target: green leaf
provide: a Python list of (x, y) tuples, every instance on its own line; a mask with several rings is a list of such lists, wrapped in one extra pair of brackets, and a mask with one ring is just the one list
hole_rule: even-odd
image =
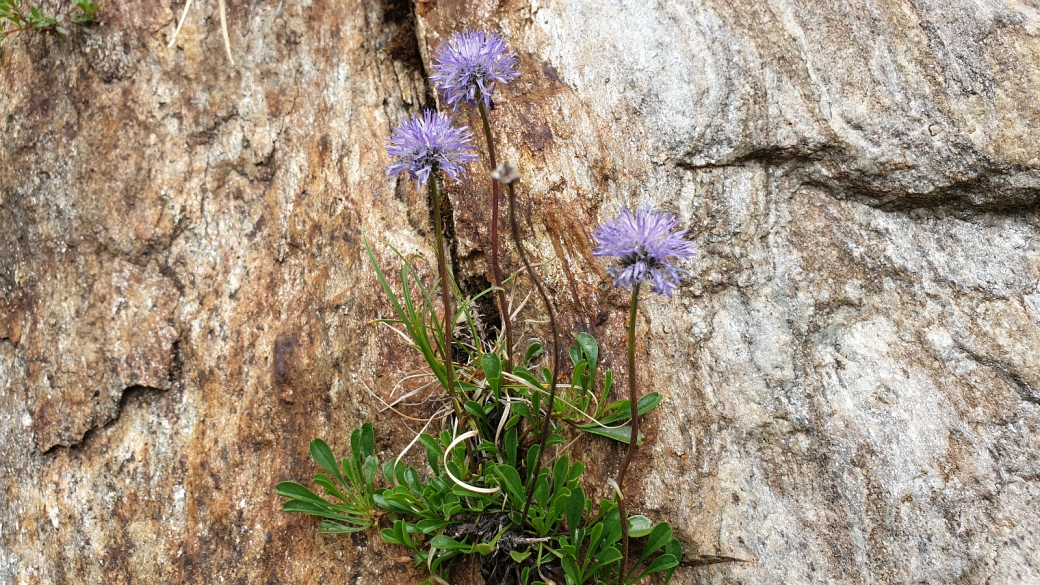
[[(578, 428), (588, 433), (606, 437), (620, 442), (624, 444), (629, 444), (631, 435), (631, 427), (627, 425), (620, 427), (613, 427), (605, 428), (593, 425), (580, 425)], [(641, 432), (638, 438), (637, 445), (642, 445), (644, 436)]]
[(481, 356), (481, 367), (489, 384), (497, 396), (501, 386), (502, 370), (501, 361), (498, 355), (491, 353), (486, 353)]
[(593, 525), (589, 532), (589, 546), (587, 550), (597, 552), (606, 526), (601, 522), (600, 522)]
[[(403, 263), (402, 272), (402, 294), (404, 305), (400, 301), (389, 284), (376, 259), (367, 235), (363, 230), (362, 234), (366, 252), (370, 263), (376, 273), (378, 279), (401, 322), (405, 327), (409, 336), (423, 355), (434, 374), (442, 386), (447, 385), (445, 365), (438, 358), (427, 334), (428, 327), (425, 316), (425, 310), (417, 312), (411, 298), (409, 281), (412, 272), (407, 261)], [(426, 292), (420, 279), (415, 279), (425, 298)], [(404, 257), (394, 248), (395, 252), (403, 261)], [(434, 329), (439, 331), (439, 327), (434, 319)], [(428, 299), (424, 300), (424, 310), (428, 303)]]
[(500, 455), (500, 452), (494, 443), (490, 441), (484, 440), (477, 447), (477, 451), (488, 453), (496, 455)]
[(407, 467), (404, 473), (404, 484), (417, 496), (421, 496), (423, 492), (422, 486), (418, 472), (413, 467)]
[(327, 443), (319, 437), (310, 442), (310, 454), (312, 458), (317, 464), (330, 473), (342, 484), (349, 487), (348, 483), (343, 477), (339, 469), (335, 456)]
[(346, 525), (326, 519), (323, 519), (320, 524), (319, 533), (324, 534), (337, 534), (362, 532), (371, 526), (360, 526), (362, 525), (350, 526)]
[(478, 402), (468, 401), (464, 405), (464, 409), (471, 415), (488, 426), (490, 426), (490, 424), (483, 409)]
[[(603, 412), (611, 412), (613, 413), (599, 421), (605, 425), (631, 418), (630, 414), (630, 401), (626, 399), (614, 402), (605, 408)], [(658, 406), (663, 399), (662, 395), (657, 392), (651, 392), (641, 397), (637, 402), (638, 415), (643, 416)]]
[[(351, 455), (352, 453), (353, 462), (359, 462), (363, 460), (363, 456), (361, 450), (361, 429), (355, 429), (351, 434), (350, 439)], [(348, 464), (344, 463), (344, 468), (346, 468)]]
[(428, 433), (421, 433), (419, 439), (420, 442), (429, 449), (434, 451), (439, 457), (443, 457), (443, 450), (438, 440)]
[(83, 12), (88, 15), (92, 15), (96, 13), (99, 7), (90, 0), (80, 0), (76, 3), (76, 7), (78, 8)]
[(528, 550), (522, 553), (515, 550), (511, 550), (510, 553), (511, 558), (517, 563), (521, 563), (525, 560), (531, 556), (532, 552)]
[(375, 443), (373, 423), (367, 422), (363, 424), (361, 431), (361, 452), (366, 458), (374, 455)]
[(622, 554), (618, 549), (611, 546), (606, 548), (596, 555), (595, 560), (601, 568), (602, 567), (619, 562), (622, 558)]
[(584, 582), (581, 572), (576, 563), (574, 558), (567, 554), (561, 561), (561, 565), (567, 578), (575, 583), (579, 584)]
[(386, 460), (382, 466), (382, 471), (385, 479), (391, 483), (395, 483), (395, 467), (398, 462), (391, 460)]
[(568, 456), (564, 455), (557, 459), (552, 471), (553, 483), (553, 489), (554, 493), (558, 492), (562, 489), (569, 478), (569, 473), (570, 465)]
[(628, 518), (628, 530), (630, 538), (637, 538), (648, 535), (653, 528), (653, 523), (649, 518), (643, 515), (630, 515)]
[(563, 488), (556, 494), (551, 502), (549, 511), (546, 516), (547, 521), (550, 525), (555, 526), (569, 501), (571, 490), (567, 488)]
[(548, 470), (543, 468), (540, 471), (533, 494), (534, 499), (539, 508), (545, 508), (548, 503), (549, 490), (548, 477)]
[(504, 429), (512, 429), (524, 418), (518, 414), (511, 417), (507, 422)]
[(349, 496), (345, 495), (329, 477), (324, 474), (318, 473), (313, 476), (312, 481), (316, 484), (324, 488), (327, 494), (334, 496), (343, 502), (351, 502)]
[[(574, 366), (576, 371), (579, 364), (583, 361), (581, 358), (581, 354), (578, 348), (570, 347), (568, 350), (568, 354)], [(576, 373), (574, 377), (577, 377)]]
[(575, 461), (575, 462), (571, 467), (568, 478), (568, 482), (573, 482), (579, 478), (583, 473), (585, 469), (585, 465), (579, 461)]
[[(642, 563), (655, 552), (666, 545), (671, 540), (672, 528), (667, 522), (662, 522), (653, 527), (649, 534), (649, 536), (638, 563)], [(630, 528), (630, 537), (632, 535)]]
[(423, 534), (431, 534), (453, 523), (445, 520), (430, 519), (426, 519), (418, 522), (416, 526)]
[(378, 467), (378, 460), (374, 455), (370, 455), (364, 460), (363, 469), (365, 486), (370, 492), (373, 488), (374, 480)]
[(294, 500), (303, 501), (322, 506), (329, 507), (331, 504), (304, 486), (294, 482), (281, 482), (276, 485), (276, 495)]
[(542, 344), (538, 342), (533, 342), (527, 349), (525, 353), (524, 361), (525, 365), (529, 365), (531, 361), (542, 353)]
[(583, 360), (577, 363), (574, 367), (572, 374), (572, 383), (579, 384), (584, 388), (584, 384), (586, 373), (588, 366), (587, 362)]
[(403, 462), (395, 466), (394, 470), (395, 476), (395, 483), (402, 486), (406, 485), (405, 472), (409, 468)]
[(665, 571), (677, 567), (679, 563), (677, 558), (668, 554), (664, 554), (654, 559), (654, 560), (639, 576), (634, 582), (637, 582), (646, 576), (656, 572)]
[(613, 507), (610, 512), (606, 514), (603, 523), (605, 527), (604, 542), (605, 545), (611, 545), (619, 541), (622, 535), (620, 516), (618, 509)]
[(380, 535), (384, 541), (390, 544), (403, 544), (400, 540), (396, 539), (395, 532), (392, 528), (387, 528), (380, 531)]
[(524, 501), (525, 495), (522, 483), (519, 474), (516, 469), (508, 465), (496, 465), (494, 468), (494, 474), (501, 479), (503, 487), (515, 501), (516, 505), (521, 505)]
[[(680, 560), (683, 558), (682, 551), (682, 547), (678, 540), (672, 538), (665, 547), (665, 554), (673, 556), (675, 559)], [(667, 585), (674, 574), (679, 565), (678, 561), (675, 566), (671, 567), (666, 573), (664, 584)]]
[(521, 378), (535, 388), (544, 389), (544, 387), (541, 382), (537, 380), (533, 374), (526, 368), (522, 366), (516, 366), (513, 371), (514, 376)]
[(430, 467), (435, 472), (439, 472), (440, 466), (439, 461), (443, 456), (443, 451), (438, 441), (432, 436), (426, 433), (422, 433), (419, 438), (420, 442), (426, 447), (427, 461)]
[(392, 492), (385, 492), (382, 494), (373, 494), (373, 500), (377, 506), (395, 513), (405, 515), (415, 516), (417, 512), (407, 500), (401, 498), (400, 495)]
[(284, 503), (282, 507), (282, 512), (295, 513), (300, 513), (337, 520), (354, 524), (365, 524), (370, 526), (371, 522), (365, 522), (365, 519), (358, 516), (351, 517), (331, 511), (330, 509), (307, 502), (296, 500), (289, 500)]
[(437, 535), (432, 538), (430, 542), (430, 546), (443, 550), (465, 550), (470, 548), (469, 544), (461, 543), (445, 535)]
[[(432, 477), (428, 483), (433, 489), (436, 492), (441, 493), (450, 491), (451, 484), (444, 480), (438, 477)], [(446, 497), (444, 501), (458, 501), (458, 497), (454, 498)]]
[[(537, 463), (540, 450), (540, 445), (535, 444), (529, 448), (526, 457), (527, 470), (529, 474), (533, 474)], [(529, 477), (527, 481), (532, 481), (532, 479), (538, 479)]]
[(568, 501), (565, 514), (572, 539), (576, 539), (576, 533), (580, 525), (585, 506), (585, 495), (580, 487), (574, 490)]
[(576, 335), (576, 340), (580, 346), (590, 365), (590, 372), (594, 373), (597, 365), (599, 356), (598, 345), (594, 337), (588, 333), (582, 332)]
[(394, 520), (393, 526), (394, 536), (398, 541), (404, 543), (412, 541), (408, 536), (406, 528), (406, 523), (402, 520)]

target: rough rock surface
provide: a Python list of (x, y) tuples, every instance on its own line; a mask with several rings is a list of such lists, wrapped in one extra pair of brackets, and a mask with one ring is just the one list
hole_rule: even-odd
[[(624, 205), (657, 204), (689, 224), (701, 251), (675, 300), (647, 298), (641, 318), (642, 387), (665, 393), (666, 405), (648, 419), (648, 457), (637, 466), (636, 508), (672, 521), (688, 552), (675, 583), (1040, 583), (1040, 111), (1040, 2), (1030, 0), (679, 1), (483, 1), (228, 3), (228, 22), (236, 68), (226, 63), (216, 2), (195, 3), (174, 48), (167, 48), (182, 2), (109, 0), (93, 36), (64, 39), (17, 34), (0, 44), (0, 117), (0, 539), (0, 583), (411, 583), (419, 579), (377, 535), (318, 537), (312, 520), (280, 514), (273, 484), (313, 473), (305, 445), (317, 435), (342, 448), (352, 427), (375, 418), (384, 455), (393, 455), (411, 439), (407, 424), (377, 402), (416, 364), (399, 339), (367, 321), (389, 310), (363, 257), (363, 237), (428, 254), (429, 208), (412, 184), (385, 178), (385, 143), (392, 123), (435, 99), (424, 81), (430, 50), (457, 29), (476, 26), (497, 29), (519, 52), (523, 77), (499, 92), (492, 116), (505, 158), (521, 167), (526, 229), (570, 331), (594, 331), (619, 371), (627, 299), (610, 289), (602, 264), (590, 257), (589, 227)], [(470, 291), (487, 284), (487, 179), (478, 165), (465, 182), (452, 187), (456, 273)], [(616, 470), (622, 453), (585, 438), (573, 448), (589, 460), (590, 490)]]

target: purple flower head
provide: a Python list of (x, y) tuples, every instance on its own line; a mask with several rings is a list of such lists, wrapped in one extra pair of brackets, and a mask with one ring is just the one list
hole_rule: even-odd
[(428, 110), (423, 112), (422, 118), (414, 115), (395, 129), (386, 148), (389, 154), (397, 160), (387, 168), (387, 174), (392, 177), (407, 171), (411, 177), (417, 180), (420, 190), (427, 181), (431, 173), (443, 171), (456, 180), (465, 172), (462, 166), (478, 158), (474, 151), (472, 134), (466, 129), (452, 127), (450, 116)]
[(614, 256), (618, 260), (607, 270), (614, 279), (614, 287), (627, 288), (643, 282), (650, 282), (652, 292), (671, 298), (681, 276), (686, 274), (685, 270), (677, 268), (670, 259), (674, 258), (680, 260), (695, 256), (694, 243), (683, 239), (686, 230), (673, 231), (680, 223), (673, 216), (644, 208), (634, 213), (624, 208), (614, 220), (600, 224), (591, 235), (598, 245), (593, 249), (593, 256)]
[(498, 83), (507, 83), (518, 76), (516, 57), (497, 34), (480, 31), (462, 31), (454, 35), (439, 46), (433, 57), (434, 71), (430, 79), (442, 92), (446, 101), (457, 110), (460, 101), (464, 100), (473, 106), (479, 97), (489, 109), (491, 102), (491, 96)]

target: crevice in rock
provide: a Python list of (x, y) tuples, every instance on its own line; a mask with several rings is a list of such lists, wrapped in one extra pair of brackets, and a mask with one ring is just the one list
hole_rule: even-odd
[(113, 417), (102, 424), (93, 426), (84, 432), (81, 438), (68, 444), (56, 444), (42, 451), (44, 455), (55, 453), (60, 449), (77, 450), (85, 447), (96, 433), (115, 424), (121, 417), (129, 401), (140, 395), (146, 399), (165, 394), (168, 390), (147, 386), (133, 385), (123, 389), (122, 394)]
[[(422, 44), (424, 40), (419, 35), (417, 8), (413, 0), (381, 0), (379, 5), (383, 12), (383, 25), (388, 40), (383, 49), (391, 59), (418, 73), (423, 81), (423, 93), (413, 108), (418, 111), (436, 107), (437, 102), (434, 87), (429, 83), (428, 68), (423, 59)], [(456, 230), (454, 200), (458, 200), (460, 195), (458, 186), (441, 183), (439, 190), (444, 227), (445, 251), (450, 275), (465, 296), (474, 297), (491, 286), (487, 271), (476, 268), (481, 262), (480, 254), (471, 254), (461, 258)], [(484, 296), (476, 304), (477, 311), (482, 318), (477, 328), (481, 340), (469, 340), (474, 343), (493, 343), (497, 336), (501, 318), (496, 304), (490, 294)], [(422, 221), (411, 222), (418, 235), (425, 236), (434, 224), (433, 205), (428, 189), (424, 188), (418, 195), (422, 208)], [(394, 198), (406, 204), (409, 198), (403, 190), (409, 188), (406, 180), (398, 180)], [(466, 354), (456, 347), (456, 358), (464, 358)]]
[(857, 175), (844, 169), (856, 164), (849, 154), (834, 147), (826, 147), (814, 150), (768, 146), (707, 162), (693, 162), (681, 158), (675, 160), (674, 165), (683, 170), (696, 170), (735, 167), (757, 164), (782, 168), (787, 174), (794, 174), (802, 184), (821, 187), (837, 199), (853, 200), (888, 212), (927, 210), (973, 215), (984, 213), (1016, 213), (1035, 208), (1040, 204), (1040, 169), (1029, 169), (1017, 165), (1004, 168), (989, 166), (973, 169), (973, 177), (936, 185), (931, 190), (916, 192), (900, 186), (884, 187), (883, 182), (894, 181), (891, 173)]
[[(501, 318), (494, 296), (488, 293), (476, 299), (476, 296), (492, 287), (487, 274), (478, 270), (466, 270), (467, 274), (458, 281), (459, 287), (464, 295), (470, 298), (474, 298), (474, 308), (477, 332), (485, 346), (492, 345), (498, 337), (500, 328)], [(473, 265), (473, 258), (466, 258), (461, 261), (470, 269)]]
[(183, 338), (182, 332), (178, 331), (178, 337), (173, 343), (170, 350), (172, 357), (167, 378), (167, 390), (172, 389), (182, 384), (183, 380), (184, 354), (181, 347), (181, 341)]
[(999, 359), (983, 355), (962, 343), (956, 343), (957, 347), (978, 363), (989, 368), (1003, 381), (1018, 394), (1023, 401), (1032, 403), (1040, 406), (1040, 388), (1036, 388), (1005, 362)]
[(717, 564), (734, 562), (739, 563), (750, 563), (755, 561), (726, 556), (706, 555), (702, 555), (689, 560), (684, 560), (680, 563), (682, 566), (695, 567), (699, 567)]
[(996, 360), (987, 360), (987, 362), (980, 362), (991, 367), (1003, 381), (1015, 391), (1023, 401), (1029, 402), (1040, 406), (1040, 390), (1028, 383), (1018, 374), (1006, 366), (1002, 361)]

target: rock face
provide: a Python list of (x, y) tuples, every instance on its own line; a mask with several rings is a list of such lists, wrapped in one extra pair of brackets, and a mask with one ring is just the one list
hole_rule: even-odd
[[(569, 330), (594, 332), (622, 377), (626, 295), (615, 292), (590, 250), (589, 229), (624, 205), (653, 204), (675, 213), (689, 226), (701, 250), (675, 300), (646, 298), (640, 321), (641, 386), (663, 392), (667, 402), (647, 420), (649, 442), (632, 484), (636, 509), (671, 521), (688, 552), (675, 583), (1040, 583), (1040, 102), (1040, 3), (952, 0), (601, 2), (596, 0), (228, 3), (234, 69), (224, 55), (217, 2), (194, 4), (174, 48), (167, 49), (182, 3), (110, 0), (93, 35), (64, 39), (18, 34), (0, 43), (2, 142), (0, 157), (0, 583), (413, 583), (420, 577), (375, 535), (319, 537), (311, 519), (280, 514), (274, 483), (310, 477), (307, 441), (320, 435), (342, 450), (353, 427), (375, 419), (383, 457), (394, 456), (413, 436), (408, 422), (381, 408), (397, 382), (418, 364), (398, 336), (368, 322), (390, 310), (363, 255), (363, 232), (386, 264), (395, 258), (382, 243), (429, 254), (429, 207), (412, 183), (385, 178), (383, 146), (393, 123), (437, 99), (425, 79), (431, 49), (456, 30), (479, 26), (499, 31), (518, 52), (523, 77), (498, 91), (492, 116), (503, 158), (521, 168), (524, 227)], [(475, 292), (487, 284), (488, 177), (476, 164), (465, 181), (452, 187), (454, 268), (464, 289)], [(622, 452), (586, 437), (573, 448), (588, 460), (591, 491), (617, 470)]]

